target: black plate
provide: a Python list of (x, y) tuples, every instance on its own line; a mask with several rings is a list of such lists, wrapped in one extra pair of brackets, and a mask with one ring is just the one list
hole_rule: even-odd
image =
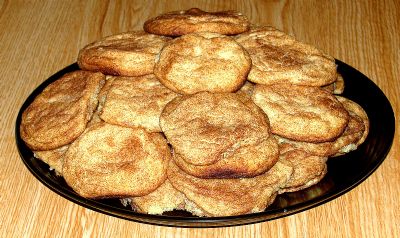
[(264, 212), (246, 215), (210, 218), (203, 218), (195, 217), (188, 213), (179, 211), (169, 212), (164, 215), (154, 215), (140, 214), (133, 211), (128, 207), (122, 206), (118, 199), (93, 200), (82, 198), (66, 185), (65, 181), (51, 172), (46, 164), (34, 158), (32, 152), (25, 144), (20, 137), (19, 128), (21, 121), (21, 114), (39, 93), (49, 84), (68, 72), (78, 69), (77, 64), (73, 64), (61, 70), (49, 78), (33, 91), (20, 109), (16, 122), (16, 141), (22, 160), (34, 176), (45, 185), (52, 190), (67, 199), (84, 207), (106, 214), (138, 222), (170, 226), (193, 227), (211, 227), (239, 225), (271, 220), (297, 213), (318, 206), (338, 197), (354, 188), (372, 174), (383, 161), (390, 150), (394, 135), (394, 114), (389, 101), (378, 87), (370, 80), (360, 72), (342, 62), (337, 60), (338, 70), (342, 75), (345, 81), (345, 90), (343, 95), (361, 105), (367, 113), (370, 120), (370, 132), (366, 140), (357, 150), (340, 157), (329, 159), (328, 164), (328, 173), (321, 182), (307, 189), (301, 191), (279, 195), (273, 204), (267, 208)]

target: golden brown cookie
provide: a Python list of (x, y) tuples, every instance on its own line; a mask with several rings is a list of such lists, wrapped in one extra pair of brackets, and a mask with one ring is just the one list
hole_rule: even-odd
[(178, 97), (173, 100), (166, 105), (160, 117), (160, 125), (170, 144), (173, 146), (174, 152), (181, 156), (189, 163), (196, 165), (209, 165), (223, 159), (229, 160), (244, 147), (255, 146), (270, 136), (268, 119), (261, 109), (256, 106), (248, 97), (242, 97), (234, 93), (214, 93), (203, 92), (192, 95), (186, 95)]
[(194, 210), (196, 215), (215, 216), (228, 216), (237, 215), (260, 212), (264, 210), (267, 206), (273, 202), (273, 199), (280, 188), (282, 188), (290, 177), (292, 172), (292, 168), (279, 162), (267, 172), (258, 176), (251, 178), (227, 179), (203, 179), (188, 175), (181, 170), (172, 160), (167, 171), (169, 180), (175, 188), (183, 193), (194, 205), (187, 204), (186, 209), (190, 211)]
[(333, 94), (342, 94), (344, 91), (345, 83), (343, 78), (339, 73), (337, 79), (332, 83), (321, 87), (324, 89), (332, 93)]
[(344, 92), (345, 84), (343, 77), (341, 74), (338, 74), (337, 80), (334, 82), (335, 88), (333, 92), (335, 94), (342, 94)]
[(52, 150), (68, 144), (74, 140), (85, 130), (87, 122), (91, 119), (94, 110), (96, 109), (98, 101), (97, 96), (104, 82), (104, 75), (100, 73), (95, 73), (87, 71), (79, 71), (81, 70), (66, 74), (56, 81), (47, 86), (34, 100), (23, 113), (20, 128), (21, 137), (30, 148), (35, 151)]
[(88, 122), (87, 127), (88, 128), (93, 126), (99, 123), (104, 122), (100, 117), (100, 115), (104, 106), (105, 101), (109, 90), (115, 77), (113, 76), (106, 75), (106, 81), (104, 85), (101, 89), (98, 95), (98, 104), (97, 108), (93, 114), (91, 120)]
[(333, 141), (343, 132), (347, 125), (349, 118), (348, 112), (342, 105), (333, 95), (326, 91), (317, 87), (284, 84), (266, 85), (256, 84), (252, 98), (257, 105), (264, 110), (270, 120), (272, 134), (273, 133), (289, 139), (307, 142), (320, 142)]
[(42, 151), (34, 151), (34, 157), (39, 159), (49, 165), (51, 171), (54, 169), (57, 175), (62, 176), (63, 158), (63, 157), (67, 150), (69, 146), (70, 145), (66, 145), (52, 150)]
[(367, 136), (369, 129), (369, 123), (368, 118), (365, 112), (359, 105), (352, 101), (343, 97), (336, 96), (343, 105), (349, 114), (349, 121), (343, 133), (339, 137), (332, 141), (327, 142), (315, 143), (306, 142), (290, 140), (285, 138), (280, 137), (275, 135), (280, 145), (280, 151), (283, 152), (289, 150), (296, 149), (300, 149), (310, 154), (319, 156), (328, 157), (336, 156), (344, 154), (356, 149), (364, 141)]
[(162, 84), (174, 91), (183, 94), (193, 94), (200, 91), (219, 92), (232, 92), (238, 90), (244, 83), (251, 66), (251, 59), (247, 52), (234, 40), (230, 37), (214, 33), (202, 32), (198, 33), (194, 33), (182, 36), (168, 42), (162, 50), (154, 68), (154, 73)]
[(248, 80), (257, 83), (264, 84), (287, 83), (300, 85), (317, 86), (321, 86), (329, 84), (335, 81), (337, 77), (336, 66), (334, 58), (325, 54), (313, 46), (298, 41), (292, 37), (272, 27), (256, 27), (236, 37), (237, 42), (241, 44), (250, 54), (252, 61), (252, 67), (248, 76)]
[[(369, 133), (369, 119), (367, 114), (361, 106), (355, 102), (347, 98), (339, 96), (335, 97), (341, 102), (344, 107), (349, 113), (353, 120), (357, 121), (357, 126), (349, 127), (348, 125), (349, 129), (347, 130), (352, 130), (353, 133), (360, 133), (361, 131), (361, 135), (354, 143), (354, 145), (349, 148), (343, 148), (337, 153), (333, 156), (338, 156), (348, 152), (352, 150), (354, 150), (365, 141)], [(362, 122), (363, 126), (360, 126), (360, 121)]]
[(153, 192), (144, 196), (136, 197), (129, 198), (122, 201), (124, 205), (130, 204), (133, 209), (138, 212), (148, 214), (154, 214), (161, 215), (163, 212), (175, 210), (183, 210), (185, 205), (185, 199), (186, 199), (185, 195), (174, 188), (171, 184), (167, 178), (164, 183)]
[(211, 32), (228, 35), (238, 34), (247, 31), (249, 28), (249, 21), (244, 15), (238, 12), (234, 11), (210, 12), (203, 11), (197, 8), (193, 8), (186, 10), (165, 13), (154, 18), (147, 20), (144, 24), (144, 30), (150, 33), (161, 35), (174, 36), (178, 36), (196, 32)]
[(158, 188), (166, 180), (166, 171), (169, 160), (171, 156), (169, 148), (166, 141), (160, 133), (149, 133), (143, 129), (137, 128), (136, 129), (117, 126), (104, 123), (101, 123), (90, 128), (75, 141), (70, 146), (64, 158), (63, 175), (66, 183), (80, 195), (87, 198), (125, 197), (140, 196), (146, 195)]
[(150, 34), (140, 31), (133, 31), (110, 36), (104, 38), (98, 41), (91, 43), (80, 50), (77, 62), (82, 69), (94, 71), (99, 71), (105, 74), (128, 76), (137, 76), (149, 74), (153, 72), (156, 56), (169, 38)]
[(318, 183), (324, 177), (327, 172), (327, 164), (326, 166), (327, 157), (322, 157), (318, 156), (310, 155), (305, 152), (301, 150), (296, 149), (284, 153), (280, 155), (280, 161), (293, 168), (293, 172), (290, 178), (285, 185), (278, 193), (291, 192), (302, 190)]
[(178, 154), (174, 153), (173, 158), (176, 164), (185, 172), (193, 176), (201, 178), (228, 178), (253, 177), (266, 172), (278, 161), (279, 155), (278, 145), (275, 139), (271, 136), (255, 145), (240, 147), (232, 156), (227, 159), (222, 159), (210, 165), (195, 165), (187, 162)]
[(107, 97), (108, 92), (109, 92), (113, 82), (116, 77), (107, 75), (109, 76), (106, 76), (106, 81), (104, 85), (101, 89), (98, 96), (99, 103), (98, 104), (97, 110), (96, 110), (99, 116), (101, 114)]
[(107, 95), (102, 112), (100, 116), (102, 119), (108, 123), (129, 127), (142, 127), (153, 132), (160, 132), (159, 120), (161, 112), (166, 104), (178, 95), (178, 94), (163, 86), (152, 73), (144, 76), (134, 77), (115, 77)]

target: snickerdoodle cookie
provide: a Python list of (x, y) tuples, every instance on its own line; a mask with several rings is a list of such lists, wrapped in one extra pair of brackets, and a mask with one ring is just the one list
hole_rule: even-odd
[(209, 216), (228, 216), (252, 213), (264, 211), (266, 207), (273, 202), (277, 193), (286, 183), (289, 179), (292, 173), (292, 168), (278, 161), (269, 171), (256, 177), (248, 178), (226, 179), (202, 179), (187, 174), (181, 170), (172, 160), (167, 170), (168, 178), (173, 186), (184, 194), (193, 205), (191, 206), (186, 206), (186, 209), (198, 215)]
[(104, 72), (104, 74), (128, 76), (139, 76), (149, 74), (153, 72), (156, 56), (169, 38), (146, 33), (141, 31), (133, 31), (135, 32), (130, 32), (109, 36), (85, 46), (79, 53), (78, 58), (78, 63), (81, 69)]
[(278, 144), (274, 137), (270, 136), (256, 145), (245, 146), (238, 148), (236, 152), (230, 157), (226, 159), (222, 159), (210, 165), (195, 165), (188, 162), (178, 154), (174, 153), (173, 158), (178, 167), (190, 175), (201, 178), (236, 178), (253, 177), (264, 173), (274, 166), (278, 160), (279, 156)]
[(321, 86), (329, 84), (335, 81), (337, 77), (336, 65), (334, 58), (325, 54), (313, 46), (298, 41), (292, 37), (272, 27), (257, 27), (236, 37), (236, 39), (249, 53), (252, 59), (253, 64), (247, 79), (256, 83), (264, 84), (287, 83), (312, 86)]
[(97, 96), (104, 82), (104, 75), (101, 73), (96, 73), (79, 70), (66, 74), (45, 88), (34, 100), (23, 113), (20, 128), (21, 137), (30, 148), (37, 151), (52, 150), (68, 144), (74, 140), (85, 130), (86, 126), (98, 104)]
[(148, 75), (135, 77), (114, 77), (113, 82), (109, 89), (100, 117), (105, 121), (112, 124), (130, 127), (142, 127), (153, 132), (160, 132), (159, 120), (161, 112), (166, 104), (178, 95), (178, 94), (162, 85), (152, 73)]
[[(350, 117), (355, 121), (357, 121), (358, 124), (352, 127), (348, 126), (348, 130), (351, 130), (352, 133), (356, 134), (361, 132), (361, 136), (358, 137), (358, 140), (355, 141), (353, 145), (350, 146), (350, 148), (344, 148), (340, 150), (333, 156), (336, 156), (344, 154), (356, 149), (360, 145), (365, 141), (369, 133), (370, 124), (368, 116), (364, 109), (357, 103), (347, 98), (340, 96), (336, 96), (337, 99), (341, 102), (344, 107), (349, 113)], [(359, 125), (361, 120), (363, 126)]]
[(330, 93), (322, 89), (315, 87), (286, 84), (263, 85), (259, 84), (255, 86), (252, 98), (257, 105), (264, 110), (270, 120), (272, 134), (273, 133), (289, 139), (308, 142), (321, 142), (332, 141), (342, 134), (347, 125), (349, 118), (348, 113), (341, 103)]
[(144, 196), (134, 197), (120, 200), (125, 205), (131, 205), (132, 209), (138, 212), (148, 214), (155, 214), (160, 215), (166, 211), (179, 210), (183, 210), (185, 206), (185, 202), (186, 198), (184, 194), (174, 188), (171, 184), (167, 178), (164, 183), (161, 185), (154, 191)]
[(57, 175), (61, 176), (62, 174), (63, 161), (64, 161), (63, 157), (67, 150), (69, 146), (70, 145), (64, 145), (64, 146), (52, 150), (40, 151), (34, 151), (34, 157), (39, 159), (49, 165), (50, 170), (54, 169)]
[(162, 84), (178, 93), (185, 94), (191, 94), (202, 91), (217, 92), (232, 92), (238, 90), (244, 83), (251, 66), (251, 59), (247, 52), (234, 40), (230, 37), (214, 33), (204, 32), (194, 33), (182, 36), (168, 42), (162, 50), (157, 61), (154, 69), (154, 73)]
[(247, 97), (243, 97), (234, 93), (214, 93), (203, 92), (192, 95), (186, 95), (178, 97), (173, 100), (166, 105), (160, 117), (160, 125), (169, 142), (172, 146), (175, 153), (179, 154), (188, 163), (196, 165), (209, 165), (215, 163), (220, 160), (227, 160), (234, 159), (236, 154), (247, 150), (250, 154), (252, 149), (246, 149), (246, 147), (256, 146), (270, 136), (269, 125), (267, 116)]
[(317, 143), (308, 142), (291, 140), (277, 136), (273, 136), (277, 139), (280, 146), (280, 151), (283, 152), (289, 150), (296, 149), (300, 149), (312, 155), (322, 156), (324, 157), (329, 156), (329, 157), (341, 155), (357, 149), (358, 146), (363, 143), (367, 136), (369, 131), (369, 122), (367, 114), (365, 112), (359, 105), (352, 101), (343, 97), (337, 96), (336, 97), (342, 104), (349, 114), (349, 121), (344, 131), (339, 137), (332, 141)]
[(195, 32), (213, 32), (228, 35), (238, 34), (247, 31), (249, 28), (249, 23), (247, 18), (241, 13), (234, 11), (208, 12), (195, 8), (191, 8), (191, 9), (166, 13), (148, 20), (144, 24), (144, 30), (150, 33), (161, 35), (174, 36), (178, 36)]
[(345, 84), (343, 77), (341, 74), (338, 74), (337, 80), (332, 83), (321, 87), (324, 89), (332, 93), (337, 95), (338, 94), (342, 94), (344, 92)]
[(113, 125), (105, 123), (99, 123), (86, 130), (84, 134), (71, 144), (64, 157), (63, 175), (68, 185), (72, 188), (80, 195), (87, 198), (125, 197), (140, 196), (146, 195), (158, 188), (166, 180), (166, 169), (171, 156), (170, 150), (164, 137), (159, 133), (149, 133), (145, 130), (140, 128), (130, 128)]
[(327, 172), (327, 164), (326, 166), (327, 157), (322, 157), (309, 154), (301, 150), (296, 149), (280, 154), (280, 161), (293, 168), (293, 172), (289, 179), (285, 185), (278, 193), (291, 192), (298, 191), (309, 187), (316, 184), (324, 177)]

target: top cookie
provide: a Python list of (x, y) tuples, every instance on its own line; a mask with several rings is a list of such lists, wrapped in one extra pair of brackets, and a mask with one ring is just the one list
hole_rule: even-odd
[(20, 128), (20, 133), (22, 138), (32, 150), (51, 150), (70, 143), (74, 140), (85, 130), (87, 122), (90, 120), (98, 102), (97, 96), (104, 82), (105, 76), (100, 73), (96, 73), (85, 71), (75, 71), (65, 75), (56, 81), (52, 83), (40, 93), (23, 113)]
[(178, 36), (195, 32), (213, 32), (228, 35), (238, 34), (247, 31), (249, 28), (249, 22), (247, 18), (239, 12), (233, 11), (211, 12), (206, 12), (196, 8), (192, 8), (185, 11), (177, 11), (166, 13), (148, 20), (144, 24), (144, 30), (147, 32), (160, 35), (174, 36)]
[(238, 90), (244, 83), (251, 66), (251, 59), (247, 52), (235, 41), (230, 37), (214, 33), (204, 32), (194, 33), (182, 36), (167, 43), (160, 53), (160, 55), (154, 69), (154, 73), (162, 84), (174, 91), (183, 94), (193, 94), (200, 91), (217, 92), (232, 92)]
[(282, 32), (271, 27), (257, 27), (236, 37), (236, 39), (249, 53), (252, 59), (252, 68), (248, 76), (248, 80), (256, 83), (263, 84), (288, 83), (293, 84), (311, 86), (321, 86), (329, 84), (335, 81), (337, 77), (336, 66), (334, 58), (325, 54), (313, 46), (297, 41), (292, 37)]
[(105, 74), (127, 76), (139, 76), (152, 73), (156, 56), (164, 45), (170, 38), (149, 34), (142, 31), (131, 32), (123, 33), (106, 37), (98, 41), (92, 43), (86, 46), (79, 52), (78, 61), (80, 68), (87, 70), (103, 72)]

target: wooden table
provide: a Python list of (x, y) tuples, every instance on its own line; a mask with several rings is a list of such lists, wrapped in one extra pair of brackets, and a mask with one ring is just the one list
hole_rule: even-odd
[(315, 45), (337, 58), (360, 70), (377, 84), (391, 101), (396, 116), (400, 110), (400, 50), (400, 5), (398, 1), (309, 1), (181, 1), (77, 1), (48, 0), (44, 1), (18, 1), (0, 0), (0, 64), (1, 80), (0, 89), (1, 115), (0, 214), (0, 236), (17, 237), (46, 237), (61, 236), (65, 237), (98, 236), (110, 237), (123, 236), (157, 237), (162, 236), (186, 237), (235, 236), (255, 237), (278, 236), (321, 237), (334, 236), (357, 237), (395, 237), (400, 235), (400, 211), (399, 207), (400, 187), (400, 169), (399, 130), (398, 123), (394, 142), (391, 151), (382, 165), (367, 180), (347, 194), (319, 207), (281, 219), (245, 226), (211, 229), (192, 229), (161, 227), (136, 223), (101, 214), (77, 205), (54, 193), (39, 182), (22, 163), (15, 144), (14, 132), (15, 120), (19, 109), (26, 98), (42, 81), (60, 69), (76, 60), (78, 50), (88, 43), (107, 35), (141, 28), (144, 20), (166, 11), (189, 8), (195, 6), (211, 11), (235, 9), (247, 15), (253, 23), (271, 25), (295, 36), (300, 40)]

